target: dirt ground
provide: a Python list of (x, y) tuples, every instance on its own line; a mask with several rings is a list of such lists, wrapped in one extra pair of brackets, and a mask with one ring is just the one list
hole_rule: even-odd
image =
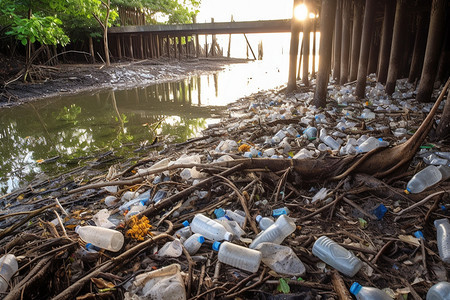
[(34, 66), (30, 76), (38, 79), (33, 83), (25, 82), (21, 79), (11, 82), (20, 70), (20, 66), (17, 62), (5, 59), (0, 59), (0, 65), (4, 65), (0, 74), (0, 108), (18, 105), (39, 99), (88, 91), (110, 88), (127, 88), (158, 83), (168, 81), (173, 81), (187, 76), (204, 73), (213, 72), (223, 69), (226, 65), (234, 63), (247, 63), (247, 59), (219, 58), (193, 58), (181, 60), (170, 60), (164, 59), (114, 63), (109, 67), (99, 64), (66, 64), (55, 66)]

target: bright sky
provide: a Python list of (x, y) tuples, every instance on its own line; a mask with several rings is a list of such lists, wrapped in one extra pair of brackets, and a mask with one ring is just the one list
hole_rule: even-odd
[(197, 17), (197, 22), (199, 23), (210, 22), (212, 17), (215, 19), (215, 22), (229, 22), (232, 14), (235, 21), (271, 20), (272, 19), (287, 19), (292, 18), (293, 0), (225, 0), (227, 1), (219, 0), (202, 0), (201, 2), (200, 11)]

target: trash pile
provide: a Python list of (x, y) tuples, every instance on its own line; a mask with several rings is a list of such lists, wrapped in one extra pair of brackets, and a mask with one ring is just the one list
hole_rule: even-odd
[[(432, 104), (415, 104), (413, 86), (400, 79), (393, 97), (385, 96), (383, 86), (374, 82), (366, 90), (367, 102), (362, 103), (353, 97), (353, 86), (329, 87), (329, 103), (326, 109), (317, 109), (312, 105), (313, 91), (303, 87), (301, 92), (285, 95), (281, 89), (254, 94), (229, 106), (229, 117), (205, 129), (202, 136), (180, 143), (152, 149), (143, 157), (113, 165), (106, 170), (84, 169), (32, 184), (1, 198), (3, 204), (0, 233), (2, 250), (0, 288), (6, 299), (17, 299), (23, 295), (30, 299), (97, 299), (101, 298), (128, 299), (285, 299), (292, 296), (301, 299), (351, 299), (352, 295), (359, 299), (446, 299), (450, 293), (448, 277), (450, 259), (449, 186), (445, 181), (450, 177), (449, 148), (443, 143), (429, 143), (422, 146), (411, 165), (410, 171), (380, 179), (369, 174), (350, 173), (336, 181), (302, 177), (289, 163), (318, 162), (326, 158), (338, 160), (360, 156), (407, 142), (432, 108)], [(278, 169), (272, 167), (272, 161), (284, 162)]]

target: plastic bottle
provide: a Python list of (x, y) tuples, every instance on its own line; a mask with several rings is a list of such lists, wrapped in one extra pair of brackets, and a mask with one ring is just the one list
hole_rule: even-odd
[(306, 128), (303, 132), (303, 134), (307, 136), (308, 139), (315, 139), (317, 136), (317, 129), (314, 127), (310, 127)]
[(176, 239), (175, 240), (167, 242), (161, 248), (158, 252), (157, 255), (161, 257), (180, 257), (182, 254), (183, 249), (182, 248), (182, 244), (180, 240)]
[(236, 221), (230, 220), (226, 217), (222, 217), (222, 218), (213, 220), (224, 226), (227, 231), (233, 234), (233, 239), (235, 238), (239, 239), (241, 236), (245, 234), (245, 232), (239, 225)]
[(203, 236), (207, 239), (218, 241), (225, 240), (229, 241), (233, 239), (233, 234), (227, 231), (224, 226), (213, 220), (201, 214), (196, 214), (191, 224), (191, 228), (192, 232), (201, 234)]
[(236, 211), (226, 210), (226, 216), (232, 220), (236, 221), (239, 225), (241, 227), (243, 227), (244, 224), (246, 219), (245, 214), (243, 215), (239, 213)]
[(184, 227), (180, 229), (179, 229), (175, 232), (174, 237), (179, 238), (182, 243), (189, 238), (192, 234), (192, 232), (188, 221), (186, 220), (182, 223)]
[(256, 218), (256, 221), (261, 230), (265, 230), (269, 227), (275, 223), (276, 222), (272, 219), (268, 217), (263, 217), (260, 215), (259, 214)]
[(262, 262), (276, 272), (280, 274), (283, 274), (291, 276), (303, 276), (306, 271), (305, 267), (301, 261), (290, 247), (285, 246), (272, 243), (261, 243), (254, 249), (262, 253)]
[(101, 227), (95, 226), (76, 226), (75, 231), (84, 241), (92, 244), (100, 248), (115, 252), (119, 251), (122, 247), (124, 242), (124, 238), (122, 233), (118, 231)]
[(320, 140), (332, 149), (335, 150), (339, 149), (340, 145), (335, 139), (328, 135), (322, 136), (321, 134), (320, 139)]
[(446, 166), (438, 166), (430, 165), (425, 168), (413, 176), (408, 183), (406, 188), (405, 193), (419, 193), (423, 191), (427, 188), (437, 183), (450, 177), (450, 168)]
[(362, 262), (351, 252), (338, 244), (332, 240), (325, 236), (321, 236), (314, 244), (312, 249), (312, 253), (326, 263), (347, 276), (352, 277), (357, 273), (362, 266)]
[(251, 249), (247, 248), (228, 242), (213, 242), (213, 250), (218, 251), (218, 260), (223, 263), (230, 265), (234, 267), (254, 273), (259, 269), (260, 264), (262, 257), (261, 252)]
[(283, 208), (278, 208), (273, 210), (272, 212), (272, 216), (275, 218), (277, 218), (282, 215), (286, 215), (289, 214), (290, 211), (289, 210), (287, 207), (281, 207)]
[(142, 200), (136, 204), (132, 206), (131, 207), (125, 216), (125, 220), (127, 221), (133, 216), (138, 214), (146, 209), (148, 207), (144, 204), (146, 203)]
[(428, 291), (426, 296), (426, 300), (450, 300), (450, 283), (448, 282), (439, 282), (431, 287)]
[(205, 240), (203, 236), (197, 233), (189, 237), (183, 244), (187, 251), (190, 255), (194, 255), (200, 248), (204, 242)]
[(374, 137), (370, 137), (362, 143), (356, 148), (358, 153), (363, 153), (368, 152), (374, 149), (381, 147), (385, 147), (389, 145), (390, 144), (386, 141), (384, 141), (380, 138), (381, 139), (377, 139)]
[(437, 241), (439, 253), (440, 258), (446, 263), (450, 263), (450, 226), (449, 222), (447, 218), (443, 218), (445, 219), (439, 219), (434, 221), (434, 224), (437, 230)]
[(350, 292), (359, 300), (392, 300), (392, 298), (386, 294), (386, 293), (379, 289), (378, 288), (361, 286), (358, 282), (354, 282), (350, 288)]
[(254, 249), (258, 244), (265, 242), (269, 242), (277, 244), (281, 244), (285, 238), (295, 231), (296, 226), (292, 219), (285, 215), (281, 215), (276, 221), (276, 222), (265, 230), (260, 233), (253, 241), (248, 248)]
[(8, 289), (9, 285), (9, 281), (15, 272), (17, 272), (18, 268), (18, 264), (15, 256), (11, 254), (7, 254), (0, 258), (0, 292), (4, 292)]

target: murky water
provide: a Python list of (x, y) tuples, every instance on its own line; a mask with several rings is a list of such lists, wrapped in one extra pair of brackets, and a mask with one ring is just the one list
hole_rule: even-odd
[(210, 123), (217, 122), (225, 105), (242, 97), (262, 89), (269, 89), (282, 84), (286, 81), (287, 72), (283, 63), (279, 64), (275, 61), (269, 63), (260, 61), (246, 64), (237, 64), (228, 67), (223, 71), (212, 74), (188, 78), (184, 80), (119, 91), (107, 91), (91, 94), (84, 94), (37, 101), (10, 109), (0, 110), (0, 195), (7, 193), (21, 186), (39, 173), (54, 175), (77, 166), (102, 153), (112, 150), (116, 156), (133, 155), (133, 151), (146, 144), (152, 143), (157, 135), (161, 141), (180, 142), (196, 135)]

